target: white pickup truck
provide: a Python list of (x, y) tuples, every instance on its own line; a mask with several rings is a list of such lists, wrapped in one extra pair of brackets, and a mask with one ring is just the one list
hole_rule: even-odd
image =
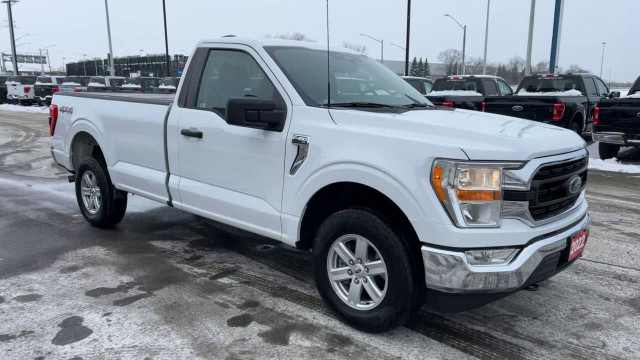
[[(328, 51), (317, 44), (273, 39), (253, 40), (231, 37), (201, 42), (195, 49), (175, 95), (98, 93), (55, 93), (51, 108), (52, 155), (57, 163), (73, 173), (80, 210), (90, 224), (100, 227), (114, 226), (124, 217), (129, 192), (312, 252), (314, 274), (321, 297), (349, 324), (365, 331), (380, 332), (401, 324), (420, 308), (426, 296), (443, 294), (460, 299), (476, 299), (479, 294), (508, 294), (545, 279), (571, 265), (584, 249), (590, 222), (584, 193), (588, 160), (585, 142), (574, 133), (557, 127), (499, 115), (432, 106), (420, 93), (377, 61), (343, 49)], [(338, 78), (360, 78), (360, 86), (342, 89)]]

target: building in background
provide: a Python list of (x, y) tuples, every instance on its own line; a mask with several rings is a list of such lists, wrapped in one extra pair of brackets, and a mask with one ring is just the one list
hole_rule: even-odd
[[(115, 76), (133, 77), (144, 76), (163, 77), (165, 74), (166, 58), (164, 54), (150, 54), (141, 56), (137, 55), (133, 56), (117, 57), (114, 60)], [(87, 59), (87, 60), (69, 63), (66, 64), (66, 71), (68, 76), (105, 76), (109, 75), (109, 66), (108, 59)], [(181, 54), (176, 54), (171, 58), (170, 65), (170, 76), (178, 76), (183, 70), (189, 57)]]

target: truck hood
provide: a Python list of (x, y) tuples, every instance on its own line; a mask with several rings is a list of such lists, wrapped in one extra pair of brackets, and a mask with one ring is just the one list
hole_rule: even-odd
[(447, 147), (455, 146), (464, 151), (470, 160), (493, 160), (522, 161), (570, 152), (584, 148), (586, 144), (582, 138), (571, 131), (559, 127), (517, 118), (474, 111), (455, 109), (457, 110), (417, 110), (398, 113), (387, 113), (351, 110), (331, 111), (331, 116), (338, 125), (358, 124), (375, 128), (368, 131), (377, 131), (388, 136), (404, 136), (413, 141), (419, 136), (423, 141), (437, 144)]

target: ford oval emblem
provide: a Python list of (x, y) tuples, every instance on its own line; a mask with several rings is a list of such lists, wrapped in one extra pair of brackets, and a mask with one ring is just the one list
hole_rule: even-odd
[(575, 175), (569, 179), (568, 184), (568, 190), (571, 195), (573, 195), (579, 192), (582, 187), (582, 180), (580, 176), (579, 175)]
[(518, 112), (523, 110), (523, 107), (518, 105), (514, 106), (513, 105), (512, 110)]
[(637, 112), (637, 117), (640, 117), (640, 111), (638, 114)]

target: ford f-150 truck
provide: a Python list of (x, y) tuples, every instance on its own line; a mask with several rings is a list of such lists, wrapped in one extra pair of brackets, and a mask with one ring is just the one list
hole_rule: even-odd
[(440, 106), (458, 108), (471, 110), (484, 111), (485, 102), (485, 97), (492, 97), (499, 98), (512, 95), (513, 91), (509, 85), (501, 77), (486, 75), (453, 75), (437, 79), (434, 83), (431, 92), (426, 95), (429, 100), (436, 105)]
[(49, 105), (51, 101), (53, 93), (57, 92), (59, 90), (59, 86), (64, 82), (64, 77), (58, 76), (39, 76), (36, 80), (34, 87), (35, 100), (38, 104), (43, 105)]
[(9, 102), (18, 103), (22, 105), (30, 105), (35, 102), (34, 87), (36, 80), (37, 76), (28, 76), (20, 75), (18, 76), (12, 76), (8, 78), (6, 82), (7, 90), (7, 98)]
[(619, 97), (620, 92), (611, 92), (600, 78), (594, 75), (586, 74), (543, 74), (524, 77), (513, 96), (502, 98), (493, 98), (485, 100), (485, 111), (493, 113), (517, 117), (555, 125), (569, 129), (578, 134), (591, 134), (593, 127), (593, 111), (601, 100), (612, 97)]
[[(89, 223), (100, 228), (116, 225), (125, 215), (128, 192), (312, 252), (314, 277), (321, 296), (342, 319), (361, 330), (379, 332), (404, 323), (421, 305), (426, 297), (449, 293), (453, 297), (474, 299), (480, 295), (508, 294), (550, 277), (575, 262), (585, 248), (590, 221), (585, 198), (588, 159), (584, 141), (574, 133), (558, 127), (481, 112), (435, 107), (401, 78), (375, 60), (343, 48), (329, 51), (318, 44), (274, 39), (255, 40), (227, 37), (199, 43), (189, 61), (176, 95), (120, 93), (55, 93), (51, 108), (52, 157), (72, 173), (79, 209)], [(363, 79), (363, 87), (355, 90), (336, 78)]]
[(603, 160), (617, 156), (621, 146), (629, 146), (636, 147), (640, 146), (640, 76), (625, 97), (619, 99), (601, 100), (596, 110), (593, 121), (593, 140), (599, 142), (599, 155)]

